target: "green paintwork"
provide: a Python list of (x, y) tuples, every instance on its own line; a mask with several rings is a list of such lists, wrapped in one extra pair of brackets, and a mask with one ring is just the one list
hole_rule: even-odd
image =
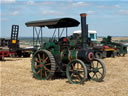
[(71, 41), (70, 42), (70, 47), (73, 48), (75, 47), (76, 42), (77, 41), (73, 40)]
[(60, 55), (60, 50), (59, 52), (60, 48), (57, 44), (56, 44), (53, 42), (47, 42), (39, 49), (41, 50), (45, 49), (50, 51), (54, 56), (59, 55)]
[(71, 50), (70, 53), (70, 59), (72, 60), (77, 59), (77, 50)]
[(68, 49), (64, 49), (62, 52), (62, 61), (68, 61), (68, 53), (69, 55)]

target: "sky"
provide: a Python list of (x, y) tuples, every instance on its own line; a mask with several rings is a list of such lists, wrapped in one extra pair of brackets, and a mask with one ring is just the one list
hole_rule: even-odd
[[(52, 19), (57, 18), (70, 17), (78, 20), (79, 22), (80, 20), (80, 13), (86, 13), (88, 14), (87, 19), (87, 23), (89, 27), (89, 30), (96, 30), (99, 37), (100, 36), (109, 36), (107, 35), (116, 36), (128, 36), (128, 0), (0, 0), (1, 1), (0, 4), (1, 9), (0, 10), (0, 37), (10, 37), (11, 31), (11, 26), (14, 25), (18, 25), (20, 26), (19, 37), (31, 37), (32, 35), (32, 27), (27, 27), (25, 26), (25, 22), (39, 20)], [(44, 36), (48, 37), (52, 36), (53, 30), (45, 28), (43, 29), (44, 33)], [(78, 27), (74, 28), (69, 28), (69, 30), (68, 34), (70, 35), (76, 30), (80, 30), (81, 28), (80, 24)]]

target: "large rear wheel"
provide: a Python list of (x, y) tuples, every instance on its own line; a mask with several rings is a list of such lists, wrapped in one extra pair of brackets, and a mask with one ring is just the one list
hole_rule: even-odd
[(82, 84), (87, 78), (87, 69), (83, 61), (82, 61), (78, 59), (71, 61), (67, 66), (66, 70), (66, 74), (68, 79), (70, 83), (75, 84)]
[(41, 79), (46, 80), (51, 79), (53, 76), (56, 69), (56, 65), (55, 60), (52, 54), (50, 54), (52, 53), (46, 50), (39, 50), (41, 51), (37, 51), (33, 56), (32, 61), (32, 69), (34, 77), (41, 80)]

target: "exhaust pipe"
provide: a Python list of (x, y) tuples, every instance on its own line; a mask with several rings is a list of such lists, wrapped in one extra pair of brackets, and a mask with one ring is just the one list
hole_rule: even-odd
[(80, 13), (81, 19), (81, 29), (82, 35), (81, 33), (82, 37), (82, 47), (83, 49), (87, 49), (87, 45), (88, 35), (88, 24), (86, 24), (86, 18), (87, 14), (86, 13), (82, 13), (81, 15)]

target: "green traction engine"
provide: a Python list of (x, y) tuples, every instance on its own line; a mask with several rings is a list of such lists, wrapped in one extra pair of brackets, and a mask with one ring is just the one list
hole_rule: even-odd
[(110, 47), (115, 49), (117, 51), (116, 54), (118, 56), (125, 56), (127, 53), (127, 46), (121, 43), (118, 43), (112, 42), (112, 37), (110, 36), (106, 37), (108, 38), (103, 38), (103, 40), (101, 42), (102, 44)]
[[(81, 18), (82, 41), (82, 43), (77, 42), (74, 47), (74, 43), (73, 45), (68, 38), (68, 28), (71, 27), (76, 27), (81, 23), (75, 19), (71, 18), (63, 18), (44, 20), (27, 22), (26, 25), (26, 26), (31, 27), (33, 27), (33, 44), (35, 49), (33, 50), (32, 65), (32, 71), (35, 78), (42, 80), (47, 80), (52, 79), (58, 75), (66, 75), (70, 83), (75, 84), (80, 84), (87, 80), (93, 80), (98, 82), (103, 81), (106, 71), (104, 63), (101, 60), (94, 58), (93, 50), (88, 48), (87, 49), (88, 31), (88, 26), (86, 23), (86, 18), (87, 14), (83, 13), (84, 14), (80, 14)], [(43, 30), (41, 30), (45, 27), (47, 27), (50, 29), (54, 29), (53, 35), (52, 38), (50, 38), (48, 42), (45, 42), (43, 37), (42, 39), (43, 34)], [(58, 39), (56, 36), (56, 31), (58, 34)], [(64, 32), (66, 36), (62, 36), (62, 35)]]

